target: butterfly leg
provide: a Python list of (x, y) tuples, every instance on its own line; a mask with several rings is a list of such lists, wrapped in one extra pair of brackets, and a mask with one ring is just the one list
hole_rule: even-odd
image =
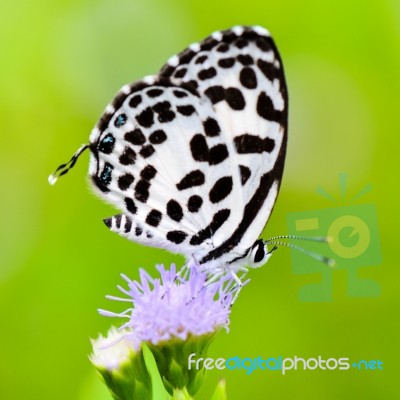
[(230, 290), (232, 293), (235, 292), (232, 301), (232, 305), (234, 304), (238, 297), (241, 290), (250, 280), (251, 279), (248, 279), (243, 282), (243, 278), (247, 275), (248, 269), (243, 267), (239, 270), (244, 273), (242, 274), (240, 278), (235, 272), (231, 271), (231, 277), (233, 278), (232, 287)]

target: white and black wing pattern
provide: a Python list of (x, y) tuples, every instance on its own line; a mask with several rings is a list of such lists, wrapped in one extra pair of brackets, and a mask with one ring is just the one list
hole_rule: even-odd
[(169, 78), (177, 83), (189, 85), (203, 97), (207, 98), (211, 101), (225, 143), (229, 146), (233, 156), (232, 174), (239, 173), (241, 185), (234, 188), (233, 202), (236, 220), (229, 228), (235, 228), (230, 232), (225, 228), (215, 234), (217, 247), (203, 258), (206, 262), (217, 259), (227, 252), (235, 251), (240, 254), (252, 246), (264, 227), (274, 206), (283, 172), (287, 138), (288, 98), (282, 63), (274, 43), (268, 32), (264, 28), (239, 26), (227, 31), (217, 32), (198, 44), (194, 44), (177, 56), (172, 57), (169, 62), (161, 71), (160, 75)]
[(193, 44), (183, 52), (171, 58), (157, 75), (123, 88), (106, 110), (90, 137), (91, 162), (89, 170), (93, 183), (106, 200), (123, 210), (123, 214), (104, 220), (110, 229), (131, 240), (181, 253), (194, 260), (211, 272), (230, 263), (231, 270), (236, 268), (234, 260), (243, 260), (260, 234), (271, 213), (278, 192), (283, 170), (287, 137), (287, 114), (288, 102), (282, 64), (275, 46), (267, 31), (262, 28), (236, 27), (230, 30), (215, 33), (200, 43)]

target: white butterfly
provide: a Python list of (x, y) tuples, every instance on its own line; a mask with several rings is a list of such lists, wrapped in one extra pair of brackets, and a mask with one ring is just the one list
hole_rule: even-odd
[(189, 265), (197, 265), (214, 277), (227, 272), (234, 273), (263, 265), (271, 255), (266, 243), (258, 238), (268, 220), (276, 200), (282, 176), (287, 142), (288, 97), (281, 59), (268, 31), (260, 27), (237, 27), (230, 30), (216, 32), (201, 42), (193, 44), (178, 55), (173, 56), (157, 75), (147, 77), (140, 81), (123, 87), (111, 103), (90, 135), (90, 143), (80, 148), (69, 163), (62, 165), (50, 179), (54, 183), (57, 177), (67, 172), (87, 147), (91, 152), (89, 172), (95, 189), (107, 201), (121, 209), (123, 213), (103, 220), (111, 230), (130, 240), (149, 246), (164, 248), (185, 255)]

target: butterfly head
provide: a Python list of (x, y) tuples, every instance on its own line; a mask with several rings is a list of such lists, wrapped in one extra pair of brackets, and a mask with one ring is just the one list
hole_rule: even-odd
[(262, 239), (258, 239), (251, 248), (249, 252), (248, 258), (248, 263), (251, 268), (258, 268), (264, 265), (272, 255), (272, 251), (268, 251), (268, 249), (266, 244)]

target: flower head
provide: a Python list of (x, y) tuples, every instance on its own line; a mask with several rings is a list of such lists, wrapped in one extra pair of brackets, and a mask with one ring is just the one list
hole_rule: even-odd
[(128, 318), (127, 322), (120, 328), (123, 332), (125, 343), (131, 345), (133, 350), (140, 353), (143, 342), (149, 347), (156, 361), (158, 370), (166, 389), (172, 394), (174, 390), (186, 388), (191, 396), (199, 389), (204, 377), (205, 370), (189, 369), (188, 364), (188, 358), (193, 352), (201, 357), (205, 357), (209, 345), (216, 332), (223, 328), (228, 329), (233, 294), (237, 289), (231, 278), (224, 277), (212, 283), (208, 282), (206, 273), (200, 271), (195, 267), (183, 271), (187, 274), (177, 273), (175, 265), (171, 265), (170, 271), (160, 264), (157, 268), (160, 274), (160, 278), (153, 278), (144, 270), (140, 269), (140, 282), (131, 280), (122, 274), (124, 279), (128, 284), (128, 290), (118, 287), (128, 298), (119, 298), (107, 296), (111, 299), (132, 303), (132, 307), (119, 314), (101, 310), (102, 315)]
[(191, 335), (198, 336), (214, 332), (223, 327), (228, 329), (231, 299), (231, 293), (225, 293), (221, 282), (217, 282), (209, 286), (206, 285), (206, 274), (200, 272), (195, 268), (190, 269), (187, 281), (178, 275), (173, 264), (170, 270), (165, 270), (163, 266), (157, 267), (162, 279), (153, 279), (144, 270), (140, 270), (141, 283), (129, 281), (129, 293), (132, 298), (134, 306), (131, 313), (130, 320), (125, 326), (132, 329), (136, 338), (142, 341), (150, 342), (154, 344), (174, 338), (185, 340)]
[(95, 340), (91, 340), (93, 349), (93, 353), (89, 358), (98, 371), (111, 393), (114, 399), (133, 399), (152, 400), (152, 385), (151, 378), (146, 365), (142, 349), (136, 351), (133, 343), (131, 342), (126, 330), (118, 330), (112, 327), (109, 331), (106, 337), (101, 336)]
[(104, 368), (111, 371), (120, 367), (120, 365), (126, 362), (134, 351), (134, 345), (129, 339), (128, 330), (118, 330), (113, 326), (109, 331), (106, 337), (100, 336), (96, 340), (92, 339), (91, 342), (93, 348), (93, 352), (90, 358), (91, 362), (96, 366), (100, 368)]

